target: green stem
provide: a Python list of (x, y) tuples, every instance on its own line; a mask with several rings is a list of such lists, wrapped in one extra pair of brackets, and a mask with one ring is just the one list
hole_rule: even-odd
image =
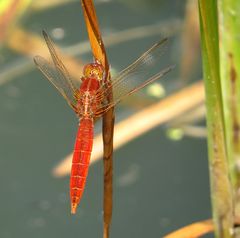
[(234, 214), (236, 218), (240, 219), (240, 196), (239, 192), (240, 186), (240, 171), (239, 167), (240, 161), (240, 94), (240, 77), (239, 79), (240, 71), (240, 0), (221, 0), (219, 3), (219, 31), (221, 36), (220, 49), (221, 80), (224, 109), (224, 117), (226, 136), (227, 153), (229, 162), (229, 169), (234, 195)]
[(201, 29), (202, 52), (203, 66), (203, 70), (205, 86), (206, 99), (207, 115), (208, 139), (209, 168), (210, 172), (211, 192), (212, 205), (216, 237), (227, 238), (233, 237), (231, 233), (233, 226), (233, 210), (231, 184), (229, 180), (229, 176), (225, 140), (225, 131), (223, 115), (223, 108), (220, 77), (219, 56), (218, 18), (217, 11), (217, 0), (199, 0), (200, 25)]

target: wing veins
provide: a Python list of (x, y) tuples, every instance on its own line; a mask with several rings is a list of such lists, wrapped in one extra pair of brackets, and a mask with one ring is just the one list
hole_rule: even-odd
[(104, 106), (99, 107), (96, 113), (96, 115), (100, 114), (107, 111), (108, 110), (112, 107), (119, 103), (122, 100), (126, 97), (130, 95), (143, 88), (149, 84), (161, 78), (162, 77), (174, 68), (174, 66), (170, 66), (166, 68), (157, 73), (151, 77), (146, 81), (140, 85), (132, 89), (129, 93), (124, 95), (117, 100), (107, 105), (102, 105)]
[(46, 78), (54, 85), (61, 94), (67, 101), (74, 111), (76, 112), (76, 96), (79, 90), (78, 89), (73, 83), (71, 79), (70, 75), (67, 69), (58, 56), (53, 43), (52, 41), (45, 31), (41, 32), (43, 33), (44, 39), (46, 43), (51, 56), (52, 61), (51, 63), (47, 60), (40, 56), (35, 56), (34, 58), (34, 62), (39, 70), (43, 73)]
[(59, 73), (54, 65), (46, 60), (46, 59), (40, 56), (35, 56), (34, 58), (34, 62), (37, 67), (43, 74), (54, 86), (60, 93), (65, 99), (72, 108), (73, 109), (75, 110), (75, 104), (74, 95), (71, 95), (71, 99), (69, 96), (68, 97), (65, 91), (60, 87), (58, 85), (55, 80), (57, 76), (54, 76), (54, 73), (58, 74), (59, 77)]
[(52, 41), (48, 35), (48, 34), (44, 31), (42, 32), (46, 43), (52, 58), (54, 64), (58, 72), (62, 74), (63, 76), (68, 82), (72, 90), (75, 91), (76, 89), (76, 88), (73, 83), (71, 79), (70, 75), (68, 71), (60, 59), (57, 54), (54, 46)]
[[(120, 72), (116, 77), (114, 77), (112, 82), (108, 82), (107, 84), (104, 84), (97, 90), (96, 95), (96, 100), (101, 101), (106, 97), (113, 91), (113, 96), (115, 90), (119, 85), (123, 85), (125, 81), (127, 75), (127, 78), (133, 77), (136, 74), (140, 74), (141, 72), (146, 73), (146, 69), (141, 69), (141, 66), (146, 67), (148, 67), (149, 70), (156, 62), (153, 61), (154, 52), (155, 54), (157, 53), (156, 57), (160, 57), (164, 51), (164, 48), (163, 48), (166, 44), (168, 40), (169, 39), (165, 38), (159, 42), (156, 43), (151, 47), (136, 60), (125, 69)], [(121, 95), (119, 95), (117, 100), (121, 100)], [(160, 52), (159, 52), (155, 50), (160, 50)], [(137, 69), (136, 71), (134, 70)]]

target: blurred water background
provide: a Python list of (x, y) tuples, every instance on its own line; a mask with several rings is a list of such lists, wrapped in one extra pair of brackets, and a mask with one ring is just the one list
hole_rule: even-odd
[[(76, 216), (70, 216), (69, 187), (69, 177), (56, 178), (52, 174), (52, 169), (72, 150), (78, 123), (77, 118), (62, 98), (34, 66), (31, 57), (11, 47), (11, 33), (20, 29), (27, 34), (41, 37), (41, 30), (45, 29), (53, 39), (55, 43), (69, 54), (84, 62), (91, 61), (92, 57), (86, 45), (77, 45), (88, 41), (86, 30), (79, 1), (73, 0), (61, 4), (34, 9), (30, 7), (16, 21), (7, 34), (9, 39), (1, 38), (0, 73), (0, 204), (0, 238), (39, 237), (102, 237), (102, 229), (103, 165), (101, 160), (90, 167), (87, 186)], [(210, 206), (206, 138), (184, 136), (175, 141), (168, 136), (166, 126), (159, 126), (132, 141), (114, 153), (114, 197), (113, 218), (111, 230), (112, 237), (157, 237), (161, 237), (167, 233), (190, 223), (210, 217)], [(95, 5), (103, 36), (110, 38), (110, 43), (106, 45), (108, 55), (112, 70), (116, 72), (125, 67), (155, 42), (166, 36), (170, 37), (168, 51), (161, 59), (163, 65), (176, 64), (176, 68), (162, 81), (167, 95), (179, 88), (181, 56), (181, 48), (182, 30), (186, 15), (185, 8), (187, 3), (183, 1), (136, 0), (132, 1), (118, 0), (97, 0)], [(116, 120), (120, 121), (141, 108), (159, 100), (145, 90), (123, 102), (117, 109)], [(201, 68), (199, 63), (191, 76), (191, 82), (201, 78)], [(115, 43), (111, 43), (111, 35), (128, 30), (124, 39), (120, 40), (120, 33)], [(96, 133), (101, 130), (101, 122), (96, 123)], [(22, 45), (32, 51), (30, 41)], [(205, 125), (203, 119), (199, 125)]]

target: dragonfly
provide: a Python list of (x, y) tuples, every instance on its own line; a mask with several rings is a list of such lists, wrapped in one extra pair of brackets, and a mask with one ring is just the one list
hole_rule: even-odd
[(90, 159), (92, 150), (94, 133), (94, 119), (101, 116), (107, 111), (121, 101), (121, 100), (167, 74), (174, 66), (169, 66), (156, 73), (152, 73), (153, 66), (157, 63), (159, 58), (166, 48), (167, 38), (165, 38), (151, 47), (136, 60), (110, 80), (106, 79), (108, 72), (105, 72), (104, 68), (100, 62), (95, 60), (91, 63), (86, 64), (83, 69), (82, 75), (77, 83), (71, 79), (70, 74), (58, 55), (53, 42), (45, 31), (43, 31), (43, 36), (51, 56), (52, 62), (49, 62), (41, 56), (34, 56), (34, 62), (37, 67), (44, 75), (56, 88), (65, 99), (69, 105), (77, 115), (79, 119), (79, 125), (76, 137), (73, 153), (70, 181), (70, 191), (71, 213), (75, 214), (78, 206), (82, 197), (85, 186), (88, 173)]

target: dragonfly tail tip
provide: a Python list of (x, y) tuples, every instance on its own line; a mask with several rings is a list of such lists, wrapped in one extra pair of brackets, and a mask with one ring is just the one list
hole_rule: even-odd
[(71, 214), (76, 214), (77, 207), (77, 203), (72, 203), (71, 206)]

